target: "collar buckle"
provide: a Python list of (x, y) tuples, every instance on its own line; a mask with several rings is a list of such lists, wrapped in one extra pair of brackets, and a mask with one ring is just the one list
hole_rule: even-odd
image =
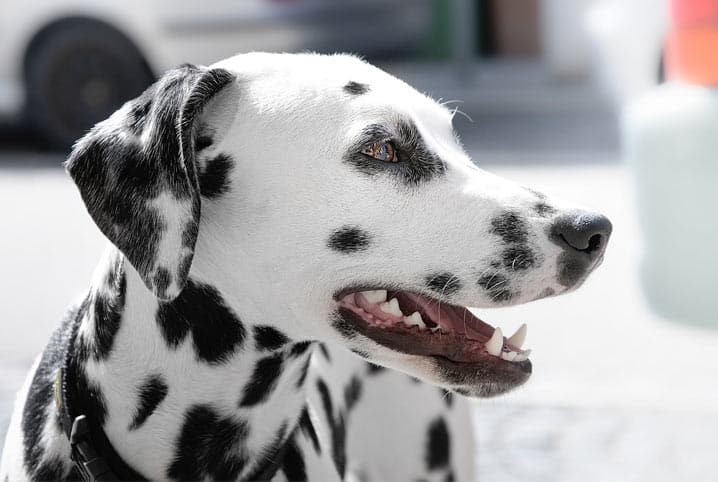
[(79, 415), (73, 421), (70, 434), (71, 454), (71, 458), (77, 471), (82, 479), (89, 482), (100, 481), (114, 481), (118, 479), (108, 466), (106, 462), (97, 452), (93, 446), (90, 436), (90, 429), (85, 415)]

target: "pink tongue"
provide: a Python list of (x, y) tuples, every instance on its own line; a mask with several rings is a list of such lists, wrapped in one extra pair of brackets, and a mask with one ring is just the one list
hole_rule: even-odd
[(420, 307), (423, 316), (427, 317), (438, 324), (447, 331), (452, 331), (463, 334), (467, 337), (478, 341), (485, 342), (493, 336), (494, 328), (484, 322), (476, 317), (465, 308), (457, 307), (428, 299), (416, 294), (408, 292), (399, 292), (396, 296), (403, 310), (406, 305), (414, 305)]

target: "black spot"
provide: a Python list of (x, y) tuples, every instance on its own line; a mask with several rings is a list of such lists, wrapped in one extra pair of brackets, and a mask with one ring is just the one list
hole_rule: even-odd
[(313, 447), (317, 453), (321, 452), (319, 440), (318, 436), (313, 423), (309, 415), (307, 406), (305, 406), (302, 411), (299, 421), (299, 426), (304, 434), (305, 434), (311, 439)]
[(125, 304), (126, 288), (126, 278), (122, 260), (119, 256), (111, 264), (105, 279), (105, 289), (97, 291), (93, 303), (94, 325), (94, 342), (91, 349), (91, 353), (96, 361), (107, 359), (112, 349), (116, 333), (119, 329)]
[(492, 301), (497, 302), (506, 302), (512, 299), (516, 295), (512, 290), (511, 292), (509, 281), (507, 277), (499, 273), (486, 273), (478, 280), (477, 284), (486, 290)]
[(433, 420), (429, 426), (427, 437), (427, 442), (425, 450), (425, 459), (428, 470), (437, 470), (448, 466), (450, 455), (450, 438), (448, 428), (444, 418), (440, 417)]
[(220, 154), (212, 159), (208, 160), (206, 164), (199, 174), (199, 182), (201, 195), (206, 198), (212, 199), (228, 192), (230, 187), (230, 182), (229, 175), (234, 167), (234, 163), (229, 155), (224, 154)]
[(350, 382), (345, 386), (344, 393), (344, 397), (345, 405), (347, 412), (351, 411), (359, 400), (361, 396), (362, 390), (362, 384), (360, 380), (357, 376), (352, 376)]
[(207, 135), (199, 135), (195, 143), (195, 148), (198, 152), (199, 151), (203, 150), (209, 147), (213, 144), (213, 140), (211, 136)]
[[(360, 173), (371, 176), (380, 175), (390, 175), (396, 177), (403, 185), (414, 188), (444, 174), (446, 170), (446, 164), (435, 154), (428, 149), (415, 125), (410, 120), (401, 120), (391, 128), (378, 124), (371, 125), (365, 128), (357, 140), (349, 149), (345, 155), (344, 160)], [(378, 160), (363, 154), (362, 150), (373, 143), (386, 141), (388, 138), (393, 140), (399, 161), (390, 163)]]
[(502, 254), (502, 259), (504, 267), (512, 271), (519, 271), (528, 269), (536, 266), (537, 262), (536, 253), (526, 245), (514, 245), (505, 249)]
[(313, 345), (313, 341), (303, 341), (301, 342), (294, 343), (290, 351), (290, 356), (297, 357), (301, 356), (303, 354)]
[(354, 226), (346, 226), (336, 231), (330, 236), (327, 244), (332, 249), (338, 252), (345, 253), (352, 253), (364, 250), (368, 248), (370, 244), (370, 236), (366, 232), (359, 228)]
[(453, 470), (450, 470), (446, 475), (444, 479), (444, 482), (455, 482), (455, 476)]
[(368, 370), (367, 373), (370, 375), (375, 375), (380, 374), (386, 371), (386, 368), (382, 366), (369, 362), (367, 362), (367, 366)]
[(322, 379), (317, 379), (317, 386), (322, 402), (323, 407), (331, 433), (332, 445), (332, 456), (338, 472), (343, 479), (346, 466), (346, 451), (345, 447), (346, 431), (345, 417), (342, 413), (338, 413), (335, 418), (331, 396), (328, 388), (326, 384)]
[(244, 421), (221, 416), (211, 407), (207, 405), (195, 405), (189, 409), (185, 415), (181, 431), (175, 446), (175, 456), (167, 471), (167, 477), (180, 480), (197, 480), (209, 478), (215, 480), (229, 480), (237, 478), (247, 461), (243, 445), (244, 441), (248, 435), (248, 427)]
[(158, 297), (165, 298), (167, 289), (171, 283), (171, 275), (168, 269), (164, 267), (159, 267), (156, 271), (153, 280), (153, 284)]
[(367, 93), (370, 89), (368, 85), (366, 84), (353, 81), (349, 81), (344, 87), (344, 91), (350, 94), (355, 95), (361, 95)]
[(326, 361), (331, 362), (331, 357), (328, 349), (324, 343), (319, 343), (318, 345), (321, 353), (326, 360)]
[(270, 326), (262, 325), (253, 326), (253, 331), (256, 348), (261, 351), (266, 350), (271, 351), (279, 349), (289, 341), (288, 337), (278, 330)]
[(479, 286), (492, 293), (494, 293), (509, 286), (509, 281), (507, 277), (499, 273), (487, 273), (482, 275), (477, 282)]
[(311, 359), (311, 357), (307, 357), (307, 358), (303, 364), (300, 368), (299, 374), (297, 378), (296, 385), (297, 388), (301, 388), (304, 384), (306, 380), (309, 370)]
[(462, 284), (458, 277), (448, 272), (444, 272), (427, 276), (425, 281), (427, 286), (434, 291), (446, 296), (450, 296), (456, 293), (462, 288)]
[(332, 399), (328, 387), (323, 379), (319, 378), (317, 381), (317, 388), (319, 392), (321, 399), (323, 408), (326, 416), (332, 423), (334, 414)]
[(255, 366), (253, 373), (249, 381), (245, 387), (243, 396), (239, 404), (240, 407), (247, 407), (255, 405), (267, 399), (276, 385), (281, 373), (283, 361), (283, 356), (280, 352), (272, 356), (260, 359)]
[(198, 359), (211, 364), (225, 363), (242, 345), (245, 337), (245, 328), (239, 319), (225, 303), (219, 292), (213, 286), (189, 280), (186, 287), (177, 298), (168, 302), (160, 302), (156, 315), (156, 320), (166, 341), (171, 348), (177, 348), (190, 332)]
[(138, 406), (132, 421), (129, 426), (129, 430), (135, 430), (145, 423), (148, 417), (151, 416), (159, 405), (166, 397), (168, 392), (168, 387), (161, 375), (150, 375), (138, 389), (138, 395), (139, 399)]
[(303, 481), (307, 480), (306, 470), (304, 460), (300, 450), (294, 440), (290, 440), (287, 444), (282, 465), (282, 469), (288, 481)]
[(515, 244), (516, 243), (526, 243), (528, 239), (528, 227), (526, 221), (520, 217), (517, 213), (510, 211), (494, 218), (491, 222), (491, 232), (499, 236), (507, 243)]
[(448, 408), (451, 408), (453, 404), (453, 394), (449, 391), (439, 387), (439, 391), (443, 400)]

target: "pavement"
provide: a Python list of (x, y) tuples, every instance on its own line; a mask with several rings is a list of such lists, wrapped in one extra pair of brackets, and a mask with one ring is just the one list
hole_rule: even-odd
[[(614, 222), (614, 232), (603, 266), (575, 293), (518, 307), (481, 311), (479, 315), (508, 333), (525, 321), (529, 327), (527, 345), (533, 349), (534, 375), (523, 388), (500, 398), (476, 402), (476, 430), (479, 437), (479, 473), (483, 481), (647, 481), (710, 481), (718, 471), (714, 435), (718, 430), (718, 384), (714, 383), (717, 330), (699, 329), (664, 319), (653, 312), (643, 297), (638, 273), (643, 243), (637, 220), (633, 174), (621, 163), (615, 111), (590, 87), (556, 84), (534, 65), (518, 64), (479, 70), (470, 85), (439, 66), (394, 65), (388, 67), (421, 89), (447, 99), (462, 97), (461, 107), (475, 122), (456, 120), (465, 144), (479, 166), (534, 188), (601, 210)], [(12, 138), (0, 145), (0, 203), (4, 227), (0, 242), (0, 322), (4, 324), (0, 345), (0, 435), (8, 417), (12, 397), (36, 353), (41, 349), (67, 303), (85, 288), (104, 243), (96, 228), (92, 225), (73, 186), (59, 166), (63, 156), (34, 149), (32, 140)]]

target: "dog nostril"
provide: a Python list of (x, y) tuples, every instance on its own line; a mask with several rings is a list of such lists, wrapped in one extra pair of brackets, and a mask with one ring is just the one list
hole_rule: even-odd
[(589, 240), (588, 247), (582, 251), (590, 254), (600, 249), (602, 242), (602, 234), (594, 234)]
[(604, 251), (612, 230), (612, 226), (609, 220), (604, 216), (584, 212), (561, 215), (555, 222), (551, 229), (553, 238), (557, 244), (570, 249), (587, 254), (592, 258), (600, 256)]

